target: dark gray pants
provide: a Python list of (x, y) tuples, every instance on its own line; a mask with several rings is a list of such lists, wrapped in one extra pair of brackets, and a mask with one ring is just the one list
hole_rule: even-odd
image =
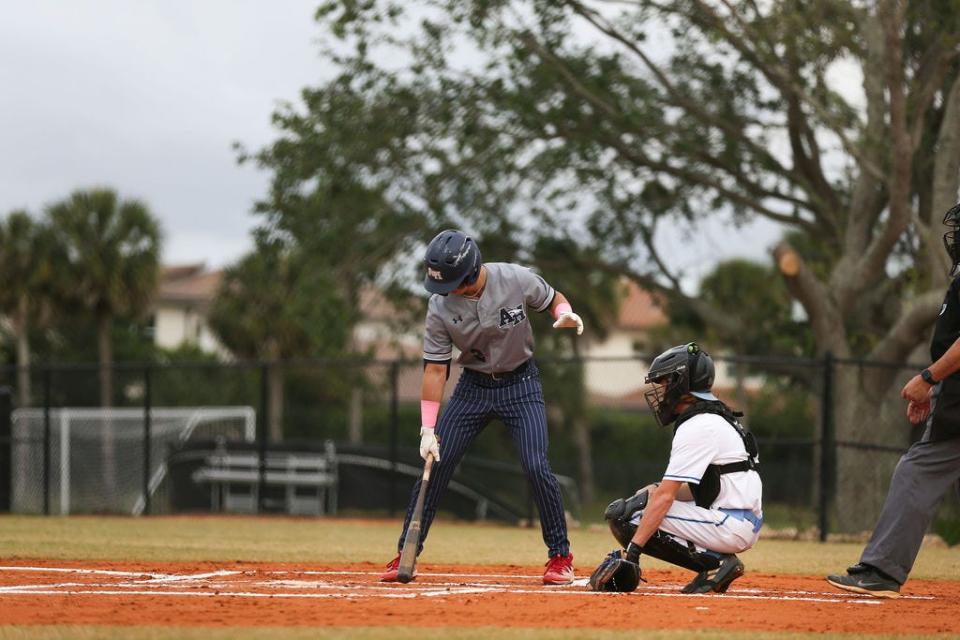
[(928, 426), (921, 440), (915, 444), (902, 456), (895, 469), (881, 514), (870, 540), (862, 553), (861, 562), (876, 567), (902, 584), (912, 569), (924, 536), (944, 495), (960, 478), (960, 437), (947, 440), (930, 441), (930, 427)]

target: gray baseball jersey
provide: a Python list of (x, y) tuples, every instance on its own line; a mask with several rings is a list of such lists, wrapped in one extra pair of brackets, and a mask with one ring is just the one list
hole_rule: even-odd
[(454, 344), (461, 352), (457, 362), (463, 366), (484, 373), (500, 373), (513, 370), (532, 356), (534, 340), (528, 316), (530, 311), (540, 312), (548, 308), (555, 295), (554, 289), (541, 278), (526, 267), (507, 263), (485, 263), (487, 279), (483, 293), (477, 301), (457, 295), (432, 295), (429, 301), (426, 318), (423, 356), (425, 360), (441, 362), (452, 359)]

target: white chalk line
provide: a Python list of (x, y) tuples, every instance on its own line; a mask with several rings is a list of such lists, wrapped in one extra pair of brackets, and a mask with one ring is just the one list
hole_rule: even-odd
[[(269, 593), (255, 592), (168, 591), (103, 589), (81, 590), (45, 590), (24, 589), (0, 592), (0, 596), (8, 595), (83, 596), (95, 595), (122, 596), (138, 595), (143, 596), (209, 597), (272, 598), (292, 599), (361, 598), (365, 596), (355, 593), (300, 593), (278, 592)], [(441, 591), (422, 591), (414, 593), (379, 593), (367, 597), (394, 599), (409, 599), (421, 597), (441, 597), (488, 593), (523, 594), (543, 595), (546, 591), (527, 589), (505, 589), (492, 587), (488, 588), (454, 589), (445, 589)], [(810, 602), (820, 603), (880, 605), (881, 601), (877, 600), (821, 598), (786, 596), (766, 596), (733, 594), (729, 592), (720, 597), (726, 599)], [(597, 592), (552, 592), (556, 595), (599, 597), (645, 597), (708, 598), (714, 598), (709, 594), (654, 593), (636, 592), (629, 594), (617, 594)]]
[(212, 572), (188, 575), (173, 575), (151, 580), (151, 583), (163, 583), (178, 582), (201, 581), (208, 578), (232, 575), (236, 575), (242, 573), (241, 571), (229, 570), (222, 570)]
[(45, 567), (17, 566), (0, 566), (0, 571), (17, 572), (44, 572), (67, 573), (106, 575), (125, 577), (141, 577), (148, 576), (151, 578), (163, 578), (172, 576), (173, 574), (154, 573), (143, 571), (135, 572), (108, 570), (77, 568)]
[[(238, 584), (227, 582), (210, 582), (210, 578), (240, 575), (334, 575), (367, 576), (378, 572), (346, 571), (286, 571), (226, 570), (184, 575), (77, 568), (12, 566), (0, 567), (0, 571), (52, 572), (142, 578), (138, 580), (109, 584), (65, 583), (0, 586), (0, 595), (164, 595), (210, 597), (351, 598), (404, 598), (451, 596), (469, 594), (494, 593), (615, 597), (620, 596), (671, 597), (717, 597), (712, 594), (677, 594), (680, 585), (645, 585), (632, 594), (598, 593), (580, 590), (585, 580), (577, 580), (572, 585), (543, 587), (536, 589), (486, 582), (424, 582), (414, 585), (345, 584), (323, 581), (283, 580), (250, 580), (249, 586), (272, 589), (269, 593), (238, 591), (230, 591)], [(770, 591), (761, 589), (734, 589), (721, 596), (728, 599), (864, 604), (876, 605), (882, 602), (865, 594), (789, 590), (770, 595)], [(439, 573), (420, 573), (424, 577), (537, 579), (541, 577), (497, 574)], [(198, 581), (207, 591), (179, 591), (159, 590), (172, 583), (182, 584)], [(291, 593), (272, 590), (283, 588), (334, 589), (336, 593)], [(932, 596), (904, 596), (900, 599), (935, 600)], [(397, 589), (404, 589), (404, 593), (396, 593)]]
[[(404, 597), (421, 595), (427, 597), (476, 593), (496, 593), (611, 596), (625, 595), (583, 591), (517, 588), (493, 583), (432, 583), (402, 587), (407, 593)], [(155, 595), (167, 595), (171, 593), (193, 593), (197, 592), (142, 591), (138, 592), (133, 589), (155, 586), (141, 583), (97, 584), (77, 583), (59, 583), (57, 584), (23, 585), (0, 588), (0, 594), (46, 593), (65, 593), (76, 594), (101, 592), (105, 589), (127, 594), (148, 593)], [(352, 593), (343, 593), (344, 584), (318, 581), (253, 581), (250, 586), (273, 588), (330, 589), (339, 591), (334, 594), (308, 594), (327, 597), (396, 597), (397, 585), (351, 585)], [(783, 592), (805, 594), (800, 597), (788, 595), (769, 596), (765, 591), (754, 589), (746, 589), (725, 593), (724, 598), (824, 602), (843, 602), (845, 598), (852, 596), (854, 603), (879, 604), (878, 600), (859, 594), (804, 592)], [(710, 594), (686, 594), (676, 593), (676, 587), (650, 586), (637, 590), (636, 595), (667, 597), (714, 597)], [(206, 588), (218, 590), (220, 595), (228, 596), (244, 592), (230, 592), (231, 583), (207, 583)], [(364, 592), (383, 592), (360, 595)], [(662, 591), (669, 588), (672, 592), (668, 593)], [(237, 572), (224, 572), (231, 575)], [(77, 589), (68, 592), (67, 588)], [(285, 595), (276, 593), (267, 595)]]
[[(431, 572), (427, 573), (417, 572), (416, 576), (449, 577), (482, 577), (506, 579), (531, 579), (540, 580), (543, 575), (497, 574), (444, 573), (442, 572)], [(382, 571), (325, 571), (314, 570), (294, 571), (275, 571), (271, 570), (262, 572), (276, 575), (294, 573), (300, 575), (357, 575), (378, 576), (382, 574)]]

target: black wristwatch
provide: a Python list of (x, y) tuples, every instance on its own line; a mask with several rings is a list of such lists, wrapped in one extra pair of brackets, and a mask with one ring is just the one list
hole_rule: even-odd
[(926, 368), (920, 372), (921, 378), (931, 386), (935, 385), (937, 382), (928, 368)]

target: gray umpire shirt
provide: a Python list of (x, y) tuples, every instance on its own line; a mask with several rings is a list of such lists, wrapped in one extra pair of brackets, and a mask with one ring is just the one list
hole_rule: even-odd
[(484, 263), (488, 278), (480, 300), (468, 299), (458, 295), (431, 295), (425, 322), (424, 360), (442, 362), (452, 359), (454, 344), (461, 352), (457, 362), (467, 368), (485, 373), (501, 373), (513, 370), (532, 356), (534, 340), (529, 318), (531, 311), (541, 312), (548, 308), (555, 295), (554, 289), (539, 276), (526, 267), (507, 263)]

